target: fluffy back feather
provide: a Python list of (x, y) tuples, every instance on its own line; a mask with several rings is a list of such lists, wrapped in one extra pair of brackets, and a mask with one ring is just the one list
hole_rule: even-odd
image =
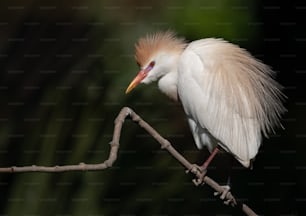
[(266, 137), (268, 133), (273, 132), (274, 127), (280, 125), (280, 116), (285, 110), (282, 104), (284, 96), (280, 90), (282, 87), (273, 79), (274, 73), (269, 67), (253, 57), (245, 50), (235, 45), (220, 39), (215, 39), (206, 39), (193, 42), (189, 47), (197, 51), (203, 59), (207, 66), (211, 67), (214, 74), (214, 78), (209, 87), (207, 86), (207, 91), (210, 91), (212, 98), (219, 98), (235, 110), (236, 113), (246, 118), (256, 119), (260, 126), (261, 130)]

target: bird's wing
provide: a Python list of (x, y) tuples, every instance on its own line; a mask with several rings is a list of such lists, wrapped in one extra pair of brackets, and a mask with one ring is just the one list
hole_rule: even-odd
[(284, 109), (280, 100), (282, 96), (278, 85), (271, 77), (273, 73), (270, 68), (254, 58), (246, 51), (234, 45), (219, 39), (203, 39), (191, 43), (182, 54), (180, 60), (178, 67), (178, 90), (179, 96), (185, 110), (186, 114), (207, 130), (216, 138), (220, 141), (223, 148), (230, 152), (241, 162), (247, 162), (257, 154), (261, 139), (261, 131), (265, 134), (272, 130), (275, 125), (279, 124), (279, 118)]
[(213, 150), (217, 145), (217, 144), (216, 140), (212, 138), (212, 137), (207, 130), (207, 129), (204, 128), (196, 122), (192, 118), (188, 117), (187, 119), (190, 127), (191, 132), (194, 138), (195, 143), (199, 150), (203, 148), (203, 146), (206, 146), (211, 153)]

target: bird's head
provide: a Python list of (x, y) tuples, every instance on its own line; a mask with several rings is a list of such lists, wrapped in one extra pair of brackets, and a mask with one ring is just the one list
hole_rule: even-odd
[(154, 34), (150, 34), (144, 37), (139, 39), (135, 46), (135, 58), (140, 70), (137, 75), (132, 81), (125, 92), (128, 93), (140, 83), (149, 83), (157, 80), (172, 70), (176, 69), (176, 64), (179, 56), (186, 46), (184, 39), (176, 37), (174, 33), (170, 31), (160, 32)]

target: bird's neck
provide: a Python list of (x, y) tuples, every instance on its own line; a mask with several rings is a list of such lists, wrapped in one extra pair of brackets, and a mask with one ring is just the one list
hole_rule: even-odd
[(177, 85), (178, 75), (177, 68), (173, 68), (172, 70), (160, 78), (158, 82), (158, 86), (161, 91), (165, 94), (172, 99), (176, 101), (178, 100), (178, 96)]

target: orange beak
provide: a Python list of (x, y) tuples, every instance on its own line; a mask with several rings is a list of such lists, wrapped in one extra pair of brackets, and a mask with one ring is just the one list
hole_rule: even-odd
[(147, 76), (148, 72), (145, 70), (141, 70), (137, 75), (132, 81), (129, 85), (128, 88), (127, 88), (125, 93), (127, 94), (133, 89)]

